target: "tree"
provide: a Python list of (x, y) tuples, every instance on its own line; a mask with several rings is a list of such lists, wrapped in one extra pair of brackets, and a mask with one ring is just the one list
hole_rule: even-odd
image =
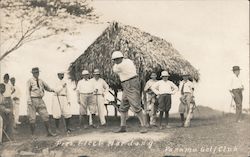
[(89, 22), (98, 22), (98, 16), (94, 13), (94, 9), (87, 4), (89, 3), (85, 0), (76, 0), (73, 2), (69, 0), (4, 0), (0, 0), (0, 5), (1, 9), (0, 13), (1, 17), (0, 32), (0, 44), (1, 48), (0, 57), (0, 62), (7, 56), (25, 44), (32, 41), (50, 37), (51, 36), (56, 35), (60, 33), (65, 32), (69, 33), (73, 35), (78, 33), (76, 27), (84, 23)]

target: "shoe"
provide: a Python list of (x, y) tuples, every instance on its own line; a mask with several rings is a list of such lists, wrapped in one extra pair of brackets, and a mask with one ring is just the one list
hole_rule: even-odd
[(103, 124), (98, 127), (100, 128), (106, 128), (107, 125), (105, 124)]
[(69, 132), (75, 131), (75, 130), (71, 128), (67, 128), (67, 131), (71, 131)]
[(147, 128), (146, 127), (142, 127), (140, 130), (140, 133), (147, 133)]
[(53, 137), (57, 136), (57, 134), (50, 132), (46, 135), (49, 137)]
[(16, 124), (20, 124), (22, 123), (18, 121), (17, 123), (16, 121)]
[(164, 127), (162, 125), (158, 128), (161, 130), (163, 130)]
[(56, 134), (60, 134), (62, 132), (58, 129), (56, 129)]
[(167, 125), (166, 126), (167, 129), (173, 128), (171, 126)]
[(159, 127), (155, 124), (150, 125), (154, 128), (155, 128)]
[(122, 133), (127, 132), (126, 127), (127, 126), (122, 126), (117, 130), (113, 132), (118, 133)]

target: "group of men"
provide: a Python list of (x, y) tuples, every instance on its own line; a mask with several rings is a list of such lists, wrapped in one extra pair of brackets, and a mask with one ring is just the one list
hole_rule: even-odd
[[(189, 80), (190, 75), (184, 73), (183, 78), (178, 88), (173, 82), (169, 80), (169, 74), (166, 70), (161, 72), (161, 80), (157, 80), (157, 74), (153, 71), (144, 88), (144, 92), (146, 93), (146, 100), (143, 107), (141, 104), (141, 86), (135, 65), (132, 60), (124, 57), (123, 53), (119, 51), (112, 52), (113, 72), (119, 76), (122, 87), (122, 100), (118, 110), (120, 113), (120, 128), (114, 132), (119, 133), (127, 131), (126, 123), (129, 109), (131, 109), (139, 119), (141, 125), (140, 130), (141, 133), (146, 133), (148, 127), (158, 127), (156, 122), (157, 114), (159, 110), (159, 125), (160, 129), (169, 128), (169, 113), (172, 103), (172, 95), (179, 91), (181, 92), (179, 110), (182, 127), (189, 127), (195, 106), (194, 95), (194, 84)], [(39, 68), (36, 67), (31, 70), (33, 77), (27, 81), (27, 94), (28, 114), (31, 132), (34, 136), (36, 117), (36, 113), (39, 113), (44, 123), (48, 136), (56, 136), (56, 134), (52, 132), (49, 120), (49, 115), (45, 104), (43, 100), (44, 91), (53, 92), (52, 114), (55, 121), (56, 131), (59, 132), (59, 121), (62, 116), (66, 132), (70, 132), (73, 130), (70, 126), (70, 120), (72, 116), (70, 110), (70, 103), (67, 84), (64, 79), (64, 73), (62, 72), (58, 73), (58, 80), (55, 89), (50, 88), (44, 81), (39, 78)], [(93, 78), (90, 78), (90, 74), (88, 70), (82, 70), (82, 79), (78, 81), (76, 89), (77, 95), (77, 100), (80, 107), (79, 114), (79, 127), (87, 128), (90, 126), (94, 128), (102, 127), (106, 127), (105, 110), (106, 112), (105, 105), (106, 96), (109, 91), (109, 85), (100, 77), (101, 75), (99, 69), (95, 69), (93, 73)], [(4, 133), (11, 139), (14, 122), (18, 125), (18, 117), (14, 120), (15, 106), (18, 106), (20, 98), (18, 94), (18, 90), (15, 85), (15, 79), (11, 78), (12, 85), (9, 84), (9, 77), (7, 73), (4, 77), (4, 83), (0, 85), (0, 111), (1, 115), (0, 120), (0, 125), (3, 120), (4, 128)], [(240, 69), (238, 66), (234, 66), (233, 71), (235, 75), (231, 83), (230, 92), (236, 104), (237, 121), (240, 121), (241, 117), (242, 103), (242, 92), (244, 88), (238, 77)], [(162, 123), (164, 112), (165, 114), (165, 125)], [(185, 120), (184, 113), (188, 113)]]
[(3, 83), (0, 83), (0, 142), (8, 140), (13, 139), (13, 129), (17, 127), (15, 126), (18, 124), (20, 124), (19, 119), (19, 111), (20, 97), (20, 93), (19, 88), (15, 85), (16, 81), (14, 77), (10, 78), (9, 74), (5, 74), (3, 80), (4, 80)]

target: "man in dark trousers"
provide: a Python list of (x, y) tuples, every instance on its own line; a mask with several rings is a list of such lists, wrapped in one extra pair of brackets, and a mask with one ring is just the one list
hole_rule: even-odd
[(131, 107), (132, 111), (135, 112), (140, 121), (142, 127), (140, 131), (142, 133), (146, 133), (147, 131), (146, 127), (145, 126), (145, 119), (144, 112), (141, 106), (140, 83), (139, 78), (136, 71), (136, 68), (132, 60), (128, 59), (125, 59), (123, 55), (120, 51), (114, 51), (112, 55), (112, 59), (114, 63), (113, 69), (114, 73), (118, 74), (119, 77), (121, 81), (121, 83), (123, 90), (122, 98), (122, 102), (119, 108), (119, 109), (121, 116), (121, 125), (120, 130), (114, 131), (118, 133), (122, 132), (126, 132), (126, 124), (127, 114), (130, 107)]
[(33, 68), (32, 69), (33, 78), (29, 79), (27, 83), (27, 90), (28, 96), (27, 94), (28, 113), (30, 123), (30, 127), (32, 135), (34, 135), (35, 126), (36, 116), (36, 112), (38, 112), (44, 122), (47, 133), (47, 136), (56, 136), (56, 134), (52, 133), (49, 121), (49, 114), (48, 114), (46, 106), (43, 100), (44, 92), (45, 90), (49, 92), (54, 92), (54, 90), (49, 87), (45, 82), (40, 79), (39, 78), (39, 68), (37, 67)]
[(236, 106), (236, 122), (241, 122), (242, 114), (242, 103), (243, 97), (242, 92), (244, 89), (244, 87), (240, 78), (239, 77), (240, 71), (240, 67), (238, 66), (233, 66), (233, 70), (232, 68), (233, 73), (233, 77), (231, 79), (230, 87), (229, 91), (231, 94), (231, 95), (235, 102)]

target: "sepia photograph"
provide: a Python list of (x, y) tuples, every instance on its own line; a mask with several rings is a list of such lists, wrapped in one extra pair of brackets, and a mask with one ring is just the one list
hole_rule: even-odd
[(0, 157), (250, 157), (250, 114), (249, 43), (249, 0), (244, 0), (0, 0)]

